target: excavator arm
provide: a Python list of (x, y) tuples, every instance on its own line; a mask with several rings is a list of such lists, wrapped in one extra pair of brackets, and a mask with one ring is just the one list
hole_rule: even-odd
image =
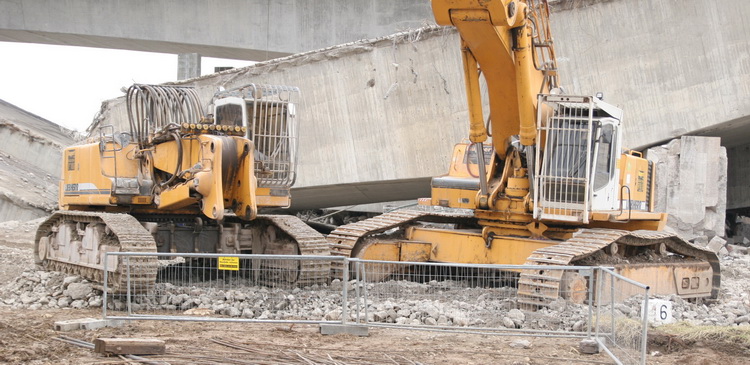
[[(432, 8), (438, 25), (453, 25), (458, 29), (460, 36), (470, 123), (470, 140), (474, 143), (483, 143), (491, 133), (495, 150), (501, 158), (505, 159), (509, 137), (519, 134), (522, 145), (531, 146), (536, 143), (536, 95), (555, 86), (555, 64), (548, 27), (548, 10), (546, 1), (526, 0), (432, 0)], [(480, 79), (483, 75), (487, 85), (490, 111), (489, 124), (484, 122), (480, 89)]]

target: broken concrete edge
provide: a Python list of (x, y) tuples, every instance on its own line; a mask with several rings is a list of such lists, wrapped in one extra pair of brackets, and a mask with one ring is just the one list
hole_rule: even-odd
[(707, 247), (712, 240), (711, 250), (718, 254), (723, 245), (720, 240), (724, 235), (727, 204), (727, 165), (726, 148), (721, 146), (721, 139), (717, 137), (683, 136), (662, 145), (648, 148), (645, 155), (648, 160), (653, 163), (656, 171), (653, 211), (669, 213), (669, 217), (665, 230), (676, 234), (700, 247)]
[(320, 323), (320, 334), (325, 335), (350, 334), (364, 337), (369, 336), (369, 327), (365, 325), (351, 324), (334, 324)]
[[(251, 80), (255, 77), (301, 65), (328, 61), (354, 55), (372, 52), (374, 48), (397, 47), (404, 44), (414, 45), (418, 41), (450, 34), (457, 34), (457, 30), (451, 26), (440, 26), (427, 24), (425, 26), (371, 39), (364, 39), (290, 55), (259, 62), (247, 66), (235, 68), (188, 79), (162, 83), (161, 85), (193, 86), (207, 80), (213, 80), (223, 86), (237, 78)], [(128, 131), (127, 119), (123, 119), (113, 122), (107, 112), (120, 104), (124, 104), (125, 94), (117, 97), (103, 101), (98, 114), (86, 129), (85, 134), (89, 142), (98, 141), (99, 127), (106, 120), (106, 124), (113, 124), (116, 131)], [(214, 86), (208, 96), (212, 96), (216, 89)], [(207, 103), (211, 99), (207, 99), (202, 102)]]
[(89, 318), (80, 319), (57, 321), (54, 324), (54, 331), (65, 332), (81, 329), (86, 330), (90, 330), (108, 327), (119, 327), (124, 323), (119, 320), (113, 320)]

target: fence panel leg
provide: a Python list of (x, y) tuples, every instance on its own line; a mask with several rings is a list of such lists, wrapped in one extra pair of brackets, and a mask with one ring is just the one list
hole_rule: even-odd
[(103, 319), (107, 319), (107, 307), (108, 285), (108, 261), (110, 256), (109, 252), (105, 252), (105, 260), (103, 264), (103, 271), (104, 269), (103, 276), (103, 294), (102, 311)]
[(642, 365), (646, 365), (647, 342), (648, 322), (648, 310), (649, 292), (649, 288), (646, 288), (645, 293), (643, 309), (642, 314), (643, 319), (642, 332), (640, 362)]
[(348, 290), (347, 285), (348, 287), (349, 276), (350, 260), (346, 259), (345, 261), (343, 273), (342, 278), (342, 317), (341, 319), (342, 325), (346, 325), (348, 314)]

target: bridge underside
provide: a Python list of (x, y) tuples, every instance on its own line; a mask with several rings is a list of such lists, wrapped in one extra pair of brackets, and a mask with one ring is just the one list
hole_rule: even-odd
[(88, 47), (162, 53), (184, 54), (189, 53), (197, 53), (203, 56), (210, 57), (230, 59), (262, 61), (286, 56), (291, 53), (260, 49), (252, 49), (209, 45), (162, 41), (100, 36), (81, 34), (59, 33), (32, 31), (0, 29), (0, 41), (6, 42), (36, 43), (41, 44)]

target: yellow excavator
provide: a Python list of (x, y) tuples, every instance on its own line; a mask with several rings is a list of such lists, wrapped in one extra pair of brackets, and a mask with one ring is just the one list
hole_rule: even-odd
[[(416, 209), (399, 210), (336, 228), (328, 237), (333, 254), (375, 260), (448, 262), (452, 263), (538, 265), (613, 265), (619, 273), (651, 286), (652, 294), (676, 294), (686, 298), (717, 297), (720, 280), (720, 268), (717, 255), (664, 231), (667, 215), (653, 211), (655, 168), (636, 151), (621, 152), (622, 111), (597, 96), (566, 95), (559, 86), (554, 48), (549, 23), (549, 7), (545, 0), (432, 0), (432, 9), (438, 25), (455, 26), (460, 35), (470, 127), (469, 142), (455, 145), (448, 174), (432, 179), (431, 198), (421, 199)], [(520, 271), (518, 286), (519, 303), (541, 307), (568, 293), (583, 293), (588, 281), (577, 273), (542, 269)], [(486, 83), (489, 111), (485, 119), (480, 84)], [(346, 268), (339, 266), (332, 268), (337, 275)]]
[[(294, 216), (258, 214), (260, 209), (290, 206), (290, 188), (295, 180), (297, 157), (297, 121), (296, 100), (300, 91), (295, 87), (251, 84), (239, 88), (216, 92), (210, 106), (211, 114), (205, 114), (196, 91), (191, 87), (144, 85), (135, 84), (128, 89), (126, 102), (130, 127), (128, 132), (115, 131), (112, 126), (101, 126), (98, 138), (64, 149), (59, 190), (59, 209), (38, 227), (34, 250), (36, 263), (47, 269), (81, 275), (94, 282), (103, 283), (104, 260), (107, 256), (108, 286), (113, 291), (126, 290), (125, 257), (104, 254), (113, 251), (143, 252), (292, 254), (297, 255), (327, 255), (329, 251), (325, 238)], [(275, 270), (278, 275), (272, 279), (303, 285), (326, 282), (331, 268), (322, 262), (283, 263), (272, 260), (254, 260), (253, 265)], [(141, 290), (152, 287), (158, 271), (157, 257), (129, 257), (130, 285)]]

